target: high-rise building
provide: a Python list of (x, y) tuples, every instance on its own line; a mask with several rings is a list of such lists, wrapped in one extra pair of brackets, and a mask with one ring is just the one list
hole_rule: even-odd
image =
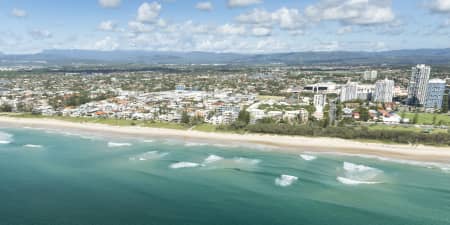
[(387, 78), (384, 80), (380, 80), (376, 82), (375, 87), (375, 91), (373, 97), (373, 101), (376, 102), (380, 102), (384, 103), (388, 102), (392, 102), (393, 97), (394, 93), (394, 81), (392, 80), (388, 80)]
[(377, 79), (378, 72), (375, 70), (371, 70), (373, 71), (365, 71), (363, 75), (363, 80), (367, 80), (366, 81), (370, 80), (372, 81)]
[(357, 100), (358, 98), (358, 83), (354, 82), (348, 82), (348, 83), (342, 86), (341, 88), (340, 101), (343, 102), (354, 100)]
[(357, 90), (357, 99), (365, 101), (368, 100), (370, 100), (374, 91), (375, 87), (373, 84), (359, 84)]
[(326, 103), (326, 95), (322, 94), (318, 94), (314, 95), (314, 105), (316, 109), (323, 109)]
[(445, 91), (446, 87), (446, 83), (444, 80), (440, 79), (431, 79), (428, 83), (426, 98), (425, 104), (425, 108), (428, 110), (441, 109), (442, 105), (443, 98)]
[(423, 64), (421, 64), (414, 67), (412, 68), (412, 72), (408, 88), (408, 103), (415, 106), (424, 105), (425, 103), (427, 92), (427, 88), (431, 70), (431, 67)]

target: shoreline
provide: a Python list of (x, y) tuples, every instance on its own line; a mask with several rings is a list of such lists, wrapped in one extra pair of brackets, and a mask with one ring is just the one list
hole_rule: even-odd
[(190, 140), (195, 141), (195, 140), (223, 144), (252, 144), (276, 147), (275, 152), (279, 151), (298, 154), (307, 152), (314, 153), (330, 153), (355, 155), (356, 156), (360, 155), (425, 162), (450, 163), (450, 147), (418, 146), (414, 146), (398, 144), (367, 143), (344, 139), (321, 137), (314, 137), (292, 136), (261, 134), (238, 134), (184, 130), (180, 130), (163, 128), (154, 128), (131, 126), (115, 126), (92, 123), (78, 123), (52, 119), (17, 118), (0, 116), (0, 126), (25, 127), (55, 129), (65, 131), (80, 131), (94, 133), (100, 133), (100, 135), (113, 135), (122, 137), (141, 138), (174, 138), (186, 141)]

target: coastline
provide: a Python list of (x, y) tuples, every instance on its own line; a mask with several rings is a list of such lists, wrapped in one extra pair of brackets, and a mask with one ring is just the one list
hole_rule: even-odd
[(163, 128), (154, 128), (131, 126), (115, 126), (92, 123), (80, 123), (70, 122), (54, 119), (17, 118), (0, 116), (0, 126), (26, 127), (56, 129), (63, 131), (80, 131), (105, 135), (113, 135), (122, 137), (155, 138), (174, 138), (195, 141), (195, 140), (232, 145), (235, 144), (252, 144), (276, 147), (276, 151), (281, 151), (289, 153), (302, 153), (306, 152), (346, 154), (358, 156), (359, 155), (425, 162), (450, 163), (450, 147), (419, 146), (415, 146), (396, 144), (388, 144), (364, 142), (334, 138), (273, 135), (263, 134), (238, 134), (184, 130), (180, 130)]

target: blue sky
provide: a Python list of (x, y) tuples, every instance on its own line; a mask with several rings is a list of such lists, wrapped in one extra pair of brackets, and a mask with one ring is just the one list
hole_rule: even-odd
[(38, 52), (47, 49), (80, 49), (103, 50), (131, 49), (161, 51), (200, 51), (223, 52), (260, 53), (302, 51), (331, 51), (335, 50), (378, 51), (400, 49), (431, 48), (450, 48), (450, 0), (209, 0), (162, 0), (158, 1), (146, 0), (0, 0), (0, 52), (17, 54)]

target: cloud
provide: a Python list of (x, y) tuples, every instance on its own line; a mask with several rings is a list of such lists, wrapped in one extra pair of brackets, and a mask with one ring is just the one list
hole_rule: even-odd
[(431, 0), (427, 5), (430, 9), (432, 12), (441, 13), (450, 13), (450, 0)]
[(248, 6), (262, 3), (262, 0), (228, 0), (228, 6), (232, 8), (240, 7), (244, 7)]
[(35, 30), (31, 30), (28, 32), (29, 34), (33, 39), (40, 40), (52, 38), (52, 36), (53, 36), (51, 32), (47, 30), (33, 29)]
[(252, 34), (255, 36), (270, 36), (272, 31), (271, 29), (263, 27), (256, 27), (252, 29)]
[(22, 9), (15, 8), (11, 11), (11, 15), (15, 17), (21, 17), (19, 18), (26, 17), (28, 15), (26, 11)]
[(113, 31), (117, 30), (117, 23), (113, 22), (115, 21), (108, 20), (107, 21), (103, 21), (99, 24), (98, 29), (104, 31)]
[(313, 21), (332, 20), (338, 21), (346, 24), (367, 25), (371, 25), (384, 24), (392, 22), (395, 20), (395, 15), (392, 9), (392, 5), (391, 0), (321, 0), (318, 4), (307, 6), (304, 13)]
[(196, 4), (196, 9), (203, 11), (212, 11), (213, 9), (213, 4), (210, 2), (200, 2)]
[(242, 35), (246, 33), (246, 29), (245, 27), (241, 25), (229, 24), (225, 24), (217, 28), (218, 33), (225, 35)]
[(336, 33), (339, 35), (342, 35), (347, 33), (351, 33), (353, 29), (352, 28), (351, 26), (343, 26), (345, 27), (340, 27), (337, 31)]
[(239, 15), (236, 18), (237, 21), (241, 23), (250, 24), (266, 25), (270, 25), (272, 22), (272, 14), (269, 12), (265, 10), (259, 9), (253, 9), (252, 11)]
[(250, 24), (268, 27), (266, 26), (278, 25), (281, 29), (290, 30), (295, 30), (303, 28), (306, 24), (306, 21), (299, 11), (296, 9), (292, 9), (284, 7), (273, 12), (269, 12), (265, 10), (259, 9), (254, 9), (248, 13), (242, 14), (236, 17), (236, 20), (241, 23)]
[(106, 8), (114, 8), (118, 7), (121, 3), (121, 0), (100, 0), (98, 1), (101, 7)]
[(115, 40), (109, 36), (106, 37), (94, 43), (93, 49), (97, 50), (106, 51), (112, 51), (118, 49), (119, 45), (116, 40)]
[(159, 3), (155, 2), (150, 3), (144, 2), (146, 3), (141, 4), (139, 8), (138, 7), (137, 21), (147, 23), (152, 23), (156, 22), (159, 16), (162, 7)]

